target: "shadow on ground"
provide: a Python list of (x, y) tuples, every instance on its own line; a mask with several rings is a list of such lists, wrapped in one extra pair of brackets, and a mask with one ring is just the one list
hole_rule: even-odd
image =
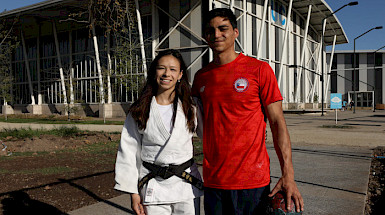
[(3, 199), (1, 202), (3, 206), (3, 215), (11, 215), (32, 214), (38, 214), (61, 215), (66, 215), (68, 214), (64, 212), (51, 205), (30, 198), (30, 197), (27, 193), (20, 191), (14, 191), (16, 192), (11, 192), (8, 196), (8, 198)]

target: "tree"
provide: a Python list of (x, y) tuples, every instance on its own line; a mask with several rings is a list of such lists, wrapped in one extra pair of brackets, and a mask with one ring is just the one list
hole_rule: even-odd
[[(128, 90), (138, 90), (145, 78), (141, 77), (137, 80), (131, 73), (125, 71), (133, 71), (140, 70), (141, 66), (137, 57), (139, 53), (140, 44), (138, 39), (137, 22), (135, 10), (135, 2), (132, 0), (89, 0), (86, 10), (70, 14), (67, 20), (75, 21), (81, 23), (87, 23), (90, 37), (95, 37), (95, 28), (102, 29), (106, 38), (108, 38), (108, 42), (105, 48), (107, 51), (107, 56), (101, 56), (96, 52), (95, 62), (100, 61), (102, 57), (104, 62), (108, 63), (100, 66), (100, 74), (102, 80), (99, 88), (105, 90), (100, 92), (100, 99), (104, 99), (104, 95), (107, 95), (107, 103), (112, 103), (112, 89), (121, 84)], [(94, 38), (94, 45), (96, 43)], [(101, 100), (101, 103), (105, 102)]]
[(12, 66), (11, 61), (12, 63), (12, 54), (16, 47), (18, 46), (17, 39), (14, 35), (13, 37), (14, 26), (17, 21), (17, 17), (12, 20), (3, 19), (0, 24), (0, 99), (2, 99), (5, 106), (4, 113), (5, 118), (7, 121), (7, 106), (8, 102), (12, 103), (12, 91), (11, 93), (13, 83)]

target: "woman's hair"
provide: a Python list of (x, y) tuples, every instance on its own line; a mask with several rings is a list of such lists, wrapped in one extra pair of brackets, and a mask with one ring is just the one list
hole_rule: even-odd
[(179, 60), (180, 66), (180, 71), (184, 73), (181, 78), (179, 83), (177, 82), (173, 93), (175, 94), (173, 105), (173, 111), (172, 124), (174, 127), (178, 103), (178, 99), (182, 102), (182, 106), (187, 123), (186, 125), (191, 132), (195, 132), (195, 114), (193, 106), (194, 105), (193, 101), (191, 97), (191, 88), (189, 83), (187, 74), (186, 70), (187, 68), (182, 56), (178, 51), (170, 49), (170, 50), (161, 51), (155, 58), (152, 62), (148, 71), (147, 78), (145, 85), (140, 94), (139, 98), (133, 103), (129, 109), (129, 112), (137, 123), (139, 128), (144, 130), (149, 117), (151, 102), (153, 96), (157, 95), (158, 88), (158, 84), (156, 78), (156, 69), (158, 62), (162, 57), (170, 55), (174, 57)]

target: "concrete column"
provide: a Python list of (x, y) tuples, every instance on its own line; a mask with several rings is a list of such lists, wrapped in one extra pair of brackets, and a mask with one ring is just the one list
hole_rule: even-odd
[(336, 55), (337, 59), (337, 93), (339, 93), (343, 94), (348, 92), (345, 92), (345, 79), (344, 79), (341, 77), (345, 77), (345, 73), (344, 68), (345, 70), (344, 57), (346, 55), (342, 54), (338, 54)]
[(360, 53), (359, 56), (359, 79), (356, 81), (359, 81), (359, 91), (368, 91), (368, 86), (364, 83), (368, 83), (367, 76), (367, 54), (365, 53)]
[(382, 104), (385, 104), (385, 53), (382, 53), (382, 93), (381, 91), (382, 95)]
[(2, 112), (4, 116), (4, 114), (11, 115), (9, 114), (14, 114), (14, 110), (12, 106), (7, 104), (3, 105), (2, 106)]

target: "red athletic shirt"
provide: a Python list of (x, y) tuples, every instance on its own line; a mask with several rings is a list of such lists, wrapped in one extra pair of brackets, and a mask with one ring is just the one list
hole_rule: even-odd
[(211, 63), (196, 73), (192, 90), (193, 96), (201, 99), (203, 106), (204, 118), (203, 153), (204, 151), (203, 172), (204, 183), (206, 187), (221, 189), (251, 189), (265, 186), (270, 183), (270, 164), (268, 154), (265, 145), (266, 116), (263, 112), (264, 107), (282, 99), (274, 73), (270, 66), (265, 62), (246, 56), (241, 53), (235, 60), (227, 64), (219, 66)]

